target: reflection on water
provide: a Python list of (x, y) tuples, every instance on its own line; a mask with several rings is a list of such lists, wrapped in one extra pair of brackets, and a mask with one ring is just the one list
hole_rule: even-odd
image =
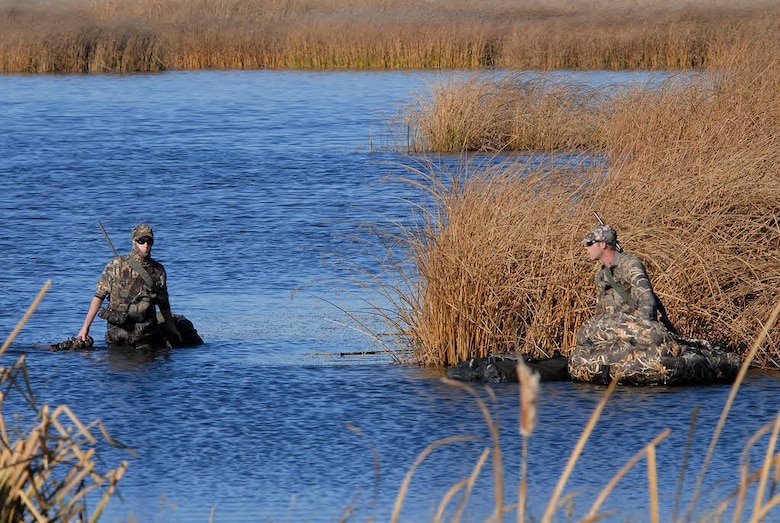
[[(67, 77), (0, 76), (0, 185), (0, 250), (3, 254), (1, 328), (8, 334), (47, 278), (53, 286), (2, 362), (26, 352), (35, 391), (42, 402), (71, 405), (83, 420), (101, 419), (114, 437), (138, 451), (135, 456), (114, 448), (99, 448), (107, 465), (129, 458), (130, 466), (103, 520), (122, 521), (131, 513), (141, 521), (208, 521), (213, 507), (216, 521), (336, 521), (348, 507), (354, 507), (353, 521), (388, 520), (401, 482), (419, 453), (438, 439), (463, 433), (479, 439), (438, 447), (413, 475), (402, 513), (402, 521), (427, 521), (450, 486), (470, 474), (482, 449), (493, 445), (480, 409), (471, 394), (440, 382), (440, 372), (396, 365), (383, 355), (339, 356), (374, 349), (366, 337), (346, 327), (344, 315), (315, 296), (320, 293), (346, 309), (362, 305), (348, 294), (332, 290), (333, 279), (347, 275), (332, 260), (341, 257), (369, 266), (374, 260), (352, 238), (360, 223), (381, 216), (404, 217), (400, 187), (382, 182), (388, 173), (402, 174), (399, 154), (370, 152), (370, 136), (376, 139), (401, 103), (445, 73), (360, 73), (200, 72), (129, 76)], [(119, 250), (129, 249), (129, 230), (139, 221), (153, 224), (157, 239), (153, 253), (168, 269), (173, 309), (191, 318), (206, 342), (202, 347), (144, 354), (107, 351), (52, 353), (32, 346), (73, 337), (80, 326), (98, 275), (111, 253), (96, 222), (101, 219)], [(617, 469), (667, 426), (674, 432), (657, 450), (664, 515), (671, 513), (693, 409), (700, 406), (682, 498), (688, 498), (729, 388), (717, 387), (619, 389), (611, 399), (569, 482), (568, 491), (576, 494), (576, 511), (583, 512)], [(537, 429), (529, 442), (530, 512), (540, 515), (585, 422), (604, 391), (600, 387), (568, 383), (544, 383)], [(749, 436), (776, 414), (780, 382), (774, 374), (752, 373), (740, 391), (706, 479), (706, 507), (734, 487), (740, 453)], [(500, 426), (508, 497), (513, 501), (519, 474), (518, 398), (515, 384), (493, 386), (494, 400), (482, 386), (476, 388)], [(605, 506), (619, 510), (613, 521), (648, 520), (646, 467), (640, 463), (623, 479)], [(485, 520), (494, 509), (490, 467), (480, 474), (467, 511), (469, 520)], [(97, 321), (92, 336), (101, 340), (105, 330)], [(590, 75), (588, 81), (602, 81), (610, 75)]]

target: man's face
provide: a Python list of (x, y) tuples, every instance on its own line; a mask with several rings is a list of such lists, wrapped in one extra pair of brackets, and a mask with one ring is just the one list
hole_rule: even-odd
[(600, 260), (602, 256), (606, 246), (606, 242), (599, 242), (587, 241), (584, 245), (587, 252), (591, 260), (595, 261)]
[(136, 250), (142, 258), (146, 258), (150, 255), (154, 240), (149, 237), (141, 237), (134, 241)]

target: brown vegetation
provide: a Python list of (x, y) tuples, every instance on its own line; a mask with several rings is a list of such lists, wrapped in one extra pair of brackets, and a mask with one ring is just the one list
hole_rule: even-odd
[[(597, 93), (514, 78), (499, 81), (474, 79), (435, 89), (430, 102), (415, 106), (405, 114), (411, 137), (422, 138), (412, 148), (450, 151), (515, 149), (552, 152), (512, 157), (485, 169), (464, 168), (449, 174), (437, 165), (408, 166), (426, 181), (419, 185), (434, 204), (430, 209), (418, 207), (418, 225), (398, 232), (390, 254), (394, 254), (400, 237), (405, 251), (391, 263), (408, 283), (402, 287), (385, 286), (397, 308), (388, 320), (402, 349), (398, 357), (427, 365), (450, 365), (472, 358), (513, 349), (540, 356), (572, 350), (577, 328), (593, 311), (593, 266), (578, 241), (595, 223), (594, 210), (617, 229), (624, 248), (644, 259), (657, 293), (683, 335), (708, 339), (745, 354), (780, 297), (780, 61), (776, 33), (757, 35), (754, 46), (739, 46), (720, 56), (713, 68), (696, 79), (675, 80), (659, 88), (626, 90), (605, 99)], [(780, 367), (780, 328), (774, 327), (755, 361), (760, 366)]]
[[(46, 404), (38, 406), (30, 387), (25, 359), (23, 354), (9, 367), (0, 367), (0, 384), (4, 392), (0, 396), (0, 522), (34, 521), (45, 522), (97, 521), (128, 465), (125, 460), (115, 469), (100, 473), (95, 447), (98, 442), (92, 432), (98, 428), (109, 444), (118, 445), (107, 433), (99, 420), (84, 425), (66, 404), (52, 409)], [(32, 420), (23, 412), (15, 412), (10, 416), (2, 410), (7, 400), (16, 393), (27, 404), (36, 419)], [(48, 281), (22, 320), (0, 349), (0, 356), (4, 353), (37, 305), (50, 285)], [(87, 496), (91, 493), (96, 496), (93, 511), (88, 511)], [(12, 425), (8, 423), (9, 418), (16, 420)]]
[(780, 7), (768, 0), (725, 1), (696, 0), (680, 6), (660, 0), (645, 2), (567, 1), (453, 0), (335, 0), (327, 3), (310, 0), (141, 0), (123, 3), (110, 0), (64, 0), (32, 2), (21, 0), (0, 0), (0, 72), (64, 73), (139, 72), (184, 69), (340, 69), (473, 68), (553, 69), (566, 68), (599, 69), (687, 69), (704, 67), (723, 45), (750, 39), (760, 23), (780, 24)]

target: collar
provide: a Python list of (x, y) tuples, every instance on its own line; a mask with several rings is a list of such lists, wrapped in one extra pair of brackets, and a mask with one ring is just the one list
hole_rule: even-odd
[(610, 269), (616, 266), (624, 255), (622, 252), (616, 250), (615, 249), (614, 254), (612, 261), (609, 265), (605, 264), (603, 264), (603, 266)]
[(151, 257), (149, 256), (145, 257), (141, 257), (137, 251), (133, 250), (130, 254), (131, 257), (137, 261), (143, 266), (146, 267), (151, 265)]

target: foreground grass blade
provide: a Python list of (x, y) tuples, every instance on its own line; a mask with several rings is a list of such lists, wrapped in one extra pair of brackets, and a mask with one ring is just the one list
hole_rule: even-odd
[(602, 398), (594, 410), (585, 428), (581, 434), (569, 459), (566, 466), (557, 483), (553, 495), (549, 501), (545, 512), (542, 519), (542, 523), (550, 523), (552, 517), (558, 507), (558, 501), (562, 494), (564, 488), (581, 454), (585, 444), (589, 438), (609, 398), (614, 391), (617, 385), (617, 380), (613, 380), (607, 388)]

